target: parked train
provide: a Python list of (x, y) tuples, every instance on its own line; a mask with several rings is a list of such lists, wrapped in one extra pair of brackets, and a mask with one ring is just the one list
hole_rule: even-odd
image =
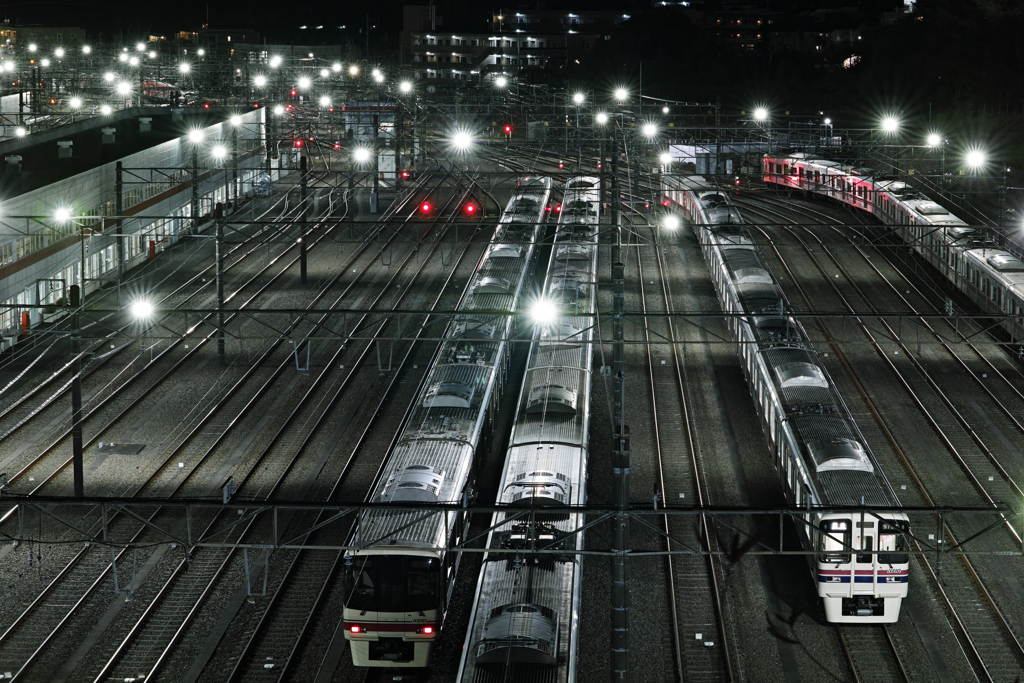
[(828, 622), (864, 623), (897, 621), (902, 600), (908, 594), (908, 518), (902, 512), (824, 512), (816, 509), (842, 506), (899, 507), (899, 501), (799, 321), (786, 314), (791, 307), (737, 211), (724, 194), (701, 178), (664, 178), (664, 196), (682, 206), (693, 225), (724, 311), (745, 314), (728, 320), (769, 448), (790, 504), (806, 511), (796, 520), (802, 542), (817, 553), (810, 556), (812, 569)]
[[(521, 179), (479, 264), (432, 366), (428, 370), (423, 386), (368, 500), (394, 504), (460, 503), (471, 497), (473, 461), (508, 362), (508, 339), (515, 332), (512, 318), (474, 315), (473, 310), (516, 310), (521, 304), (533, 268), (535, 245), (542, 231), (551, 192), (551, 179), (531, 177)], [(454, 583), (459, 554), (446, 549), (463, 540), (468, 519), (462, 514), (377, 509), (361, 514), (345, 560), (346, 599), (342, 625), (356, 666), (387, 667), (427, 667), (433, 643), (439, 635)]]
[[(572, 681), (578, 644), (581, 567), (576, 551), (583, 548), (582, 515), (567, 512), (564, 506), (584, 504), (586, 493), (592, 348), (592, 315), (595, 311), (599, 191), (598, 177), (573, 177), (567, 183), (542, 295), (534, 305), (553, 314), (550, 322), (536, 326), (496, 503), (510, 508), (493, 516), (487, 547), (516, 552), (486, 554), (477, 587), (458, 679), (465, 683), (520, 679), (518, 669), (526, 666), (532, 673), (529, 680)], [(536, 549), (549, 550), (554, 554), (530, 552)]]
[(1011, 343), (1020, 353), (1024, 332), (1024, 260), (986, 238), (983, 230), (971, 227), (944, 207), (921, 194), (905, 183), (868, 168), (854, 168), (832, 161), (816, 159), (801, 152), (784, 157), (764, 156), (764, 182), (826, 196), (875, 215), (884, 223), (891, 226), (900, 238), (984, 310), (1008, 315), (1001, 325), (1010, 336)]

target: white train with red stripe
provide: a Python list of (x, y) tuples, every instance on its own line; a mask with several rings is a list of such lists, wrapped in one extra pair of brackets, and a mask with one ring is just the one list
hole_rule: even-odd
[[(737, 345), (748, 385), (789, 503), (802, 511), (794, 516), (802, 542), (813, 551), (811, 569), (829, 622), (866, 623), (897, 622), (901, 604), (908, 591), (908, 521), (896, 496), (800, 322), (789, 315), (791, 307), (736, 209), (729, 203), (727, 195), (702, 178), (664, 178), (663, 199), (678, 204), (691, 220), (724, 311), (745, 314), (728, 320)], [(827, 510), (844, 507), (877, 508), (872, 511), (839, 512)]]

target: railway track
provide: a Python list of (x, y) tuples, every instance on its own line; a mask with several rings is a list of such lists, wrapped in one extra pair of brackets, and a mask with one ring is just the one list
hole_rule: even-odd
[[(658, 488), (663, 505), (669, 505), (670, 492), (689, 496), (697, 505), (708, 505), (710, 501), (704, 478), (703, 468), (693, 436), (693, 430), (687, 398), (685, 370), (680, 361), (679, 339), (671, 318), (644, 318), (648, 377), (652, 399), (655, 445), (658, 470)], [(717, 568), (710, 557), (694, 554), (668, 556), (669, 595), (675, 628), (674, 637), (678, 680), (695, 681), (734, 681), (729, 640), (722, 608), (722, 592)], [(635, 246), (639, 272), (642, 310), (662, 313), (673, 311), (669, 277), (665, 267), (662, 247), (656, 241), (654, 249)], [(718, 550), (716, 536), (708, 533), (708, 520), (701, 516), (699, 529), (693, 529), (682, 517), (662, 518), (667, 550), (678, 550), (672, 539), (705, 550)], [(671, 342), (669, 363), (656, 358), (650, 343), (652, 334)], [(648, 302), (645, 286), (649, 282), (656, 282), (661, 300)], [(644, 262), (652, 260), (657, 275), (644, 272)], [(701, 634), (701, 638), (689, 637), (690, 633)]]
[[(973, 561), (965, 555), (958, 555), (959, 562), (942, 566), (939, 581), (939, 565), (921, 554), (917, 559), (932, 578), (934, 587), (941, 596), (957, 628), (957, 633), (980, 678), (989, 681), (1013, 680), (1024, 664), (1024, 648), (990, 591), (979, 575)], [(975, 440), (962, 435), (950, 437), (922, 400), (908, 378), (902, 373), (872, 333), (856, 315), (854, 309), (812, 251), (806, 250), (809, 259), (822, 276), (830, 282), (831, 289), (851, 314), (894, 376), (907, 392), (953, 456), (957, 458), (974, 486), (985, 498), (988, 494), (960, 452)], [(819, 327), (861, 391), (861, 395), (870, 408), (927, 505), (935, 505), (933, 498), (915, 472), (910, 459), (885, 425), (880, 413), (857, 378), (849, 363), (823, 325)], [(811, 312), (816, 310), (806, 292), (794, 275), (793, 270), (766, 231), (759, 230), (772, 249)], [(946, 547), (956, 547), (959, 543), (949, 523), (940, 522)], [(1015, 530), (1007, 524), (1010, 535), (1019, 543)], [(898, 340), (900, 336), (890, 328), (891, 339)], [(901, 346), (905, 357), (908, 352), (905, 346)], [(862, 296), (863, 300), (870, 306), (870, 300)], [(915, 541), (917, 551), (923, 547)]]
[(836, 626), (842, 650), (847, 660), (854, 683), (891, 683), (897, 681), (909, 682), (911, 680), (897, 649), (887, 625)]
[[(55, 586), (64, 586), (62, 593), (69, 593), (73, 596), (78, 589), (78, 583), (66, 581), (73, 572), (76, 567), (82, 568), (87, 566), (81, 563), (80, 558), (73, 561), (66, 570), (62, 572), (58, 577), (44, 593), (52, 598), (52, 596), (57, 593), (54, 589)], [(33, 612), (31, 608), (19, 618), (12, 628), (9, 628), (7, 633), (0, 637), (0, 643), (5, 639), (10, 638), (13, 630), (18, 626), (26, 623), (26, 617)], [(95, 582), (90, 586), (90, 590), (94, 590), (103, 577), (107, 570), (105, 570)], [(29, 662), (37, 657), (41, 648), (34, 653), (25, 664), (27, 665)], [(66, 622), (68, 617), (70, 617), (70, 612), (60, 622), (57, 627), (58, 629)], [(325, 294), (329, 289), (329, 287), (323, 289), (321, 293), (316, 299), (317, 300)], [(6, 652), (10, 653), (14, 652), (14, 648), (9, 648), (5, 647), (1, 648)], [(47, 643), (52, 638), (52, 634), (46, 641)], [(109, 571), (109, 564), (106, 569)], [(197, 573), (192, 572), (192, 576)], [(89, 571), (84, 573), (88, 575)], [(80, 575), (82, 572), (78, 572)]]

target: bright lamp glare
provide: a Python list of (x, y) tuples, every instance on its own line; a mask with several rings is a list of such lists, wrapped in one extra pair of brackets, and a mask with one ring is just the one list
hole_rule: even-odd
[(151, 59), (155, 59), (157, 55), (158, 54), (154, 51), (150, 51), (149, 53), (148, 51), (148, 57)]
[(753, 116), (755, 120), (760, 121), (765, 121), (768, 117), (768, 110), (762, 107), (758, 107), (753, 112)]
[(153, 304), (145, 300), (137, 300), (130, 305), (129, 309), (130, 313), (134, 318), (142, 320), (150, 318), (153, 314), (155, 310)]
[(108, 105), (102, 105), (100, 109), (101, 114), (105, 116), (109, 116), (112, 112), (112, 108)]
[(331, 68), (335, 73), (338, 73), (342, 71), (342, 65), (339, 63), (334, 63)]
[(321, 78), (327, 79), (330, 75), (330, 71), (326, 68), (322, 68), (319, 73)]
[(204, 133), (200, 130), (194, 130), (188, 133), (188, 137), (191, 142), (195, 144), (200, 143), (204, 138)]
[(584, 102), (585, 97), (583, 93), (575, 93), (573, 96), (574, 103), (578, 105)]
[(140, 42), (136, 44), (136, 47), (137, 51), (141, 52), (145, 50), (145, 44), (141, 42)]
[(664, 165), (671, 163), (672, 158), (670, 153), (664, 151), (659, 157), (660, 162)]
[(106, 82), (113, 82), (116, 76), (113, 72), (106, 72), (103, 76), (103, 80)]
[(279, 116), (284, 114), (285, 113), (285, 109), (283, 105), (276, 105), (274, 108), (274, 114)]
[(310, 87), (311, 83), (310, 79), (306, 77), (300, 77), (298, 80), (298, 86), (303, 89), (306, 89)]
[(886, 132), (890, 133), (894, 132), (898, 129), (899, 125), (899, 121), (894, 117), (890, 116), (883, 119), (881, 123), (882, 129)]
[(330, 106), (331, 102), (330, 98), (326, 96), (321, 96), (319, 99), (319, 103), (321, 107), (325, 107), (325, 108)]
[(599, 113), (596, 117), (596, 122), (601, 125), (607, 124), (608, 120), (608, 115), (604, 113)]
[(539, 299), (532, 304), (529, 311), (530, 317), (534, 324), (545, 326), (551, 324), (557, 316), (557, 308), (554, 303), (545, 299)]
[(657, 127), (652, 123), (645, 123), (642, 128), (643, 135), (647, 137), (654, 137), (657, 133)]
[(667, 229), (672, 230), (676, 230), (679, 226), (679, 220), (677, 216), (669, 214), (665, 216), (662, 221), (662, 226)]
[(119, 61), (123, 62), (127, 62), (129, 57), (128, 57), (127, 53), (120, 53), (118, 57)]
[(361, 163), (365, 163), (369, 161), (371, 157), (371, 153), (369, 149), (365, 148), (358, 148), (353, 151), (353, 157), (356, 162)]
[(117, 84), (117, 90), (118, 94), (122, 95), (126, 95), (130, 94), (131, 90), (131, 84), (123, 81)]
[(409, 93), (412, 89), (412, 84), (408, 81), (404, 81), (400, 84), (399, 88), (402, 93)]
[(229, 120), (232, 125), (237, 126), (241, 124), (242, 120), (241, 116), (237, 115), (232, 115)]
[(91, 52), (91, 47), (89, 46), (83, 46), (81, 51), (85, 54), (90, 54)]
[(267, 81), (266, 77), (261, 75), (257, 75), (254, 79), (254, 83), (256, 87), (263, 87), (266, 85)]
[(614, 96), (619, 102), (623, 101), (627, 99), (629, 95), (628, 91), (624, 88), (617, 88), (614, 92)]
[(65, 223), (69, 221), (71, 216), (70, 210), (66, 208), (60, 208), (55, 211), (54, 218), (58, 223)]
[(371, 73), (371, 75), (375, 78), (376, 78), (382, 75), (381, 71), (378, 69), (373, 69)]
[(986, 161), (985, 154), (979, 150), (973, 150), (968, 152), (966, 159), (966, 164), (972, 168), (977, 168), (983, 165)]
[(15, 67), (14, 63), (9, 61), (8, 62), (4, 62), (3, 66), (3, 70), (9, 72), (10, 72), (14, 71)]
[(507, 86), (508, 82), (507, 78), (503, 76), (500, 76), (495, 79), (494, 83), (496, 87), (500, 88), (504, 88)]
[(138, 66), (139, 64), (139, 58), (134, 56), (132, 56), (129, 60), (129, 64), (132, 66)]
[(183, 63), (179, 65), (179, 70), (182, 74), (186, 74), (190, 72), (191, 66), (187, 63)]
[(359, 67), (358, 66), (353, 64), (349, 68), (349, 75), (354, 76), (358, 75), (359, 71)]
[(56, 57), (60, 58), (64, 57), (65, 53), (64, 49), (59, 47), (57, 48), (56, 48), (54, 53)]
[(227, 149), (222, 145), (216, 145), (212, 150), (212, 155), (219, 159), (225, 157), (227, 153)]
[(29, 45), (29, 50), (30, 52), (34, 52), (38, 49), (37, 45), (33, 43)]
[(82, 106), (82, 102), (81, 98), (77, 97), (73, 97), (68, 101), (71, 108), (77, 109)]
[(18, 127), (15, 131), (16, 136), (21, 137), (23, 137), (27, 135), (27, 130), (23, 127)]
[(282, 62), (282, 58), (279, 56), (275, 56), (270, 59), (269, 64), (272, 68), (277, 68)]
[(933, 147), (938, 146), (941, 142), (941, 136), (935, 133), (933, 133), (928, 135), (927, 140), (927, 144)]
[(463, 150), (467, 149), (472, 143), (472, 139), (469, 133), (464, 131), (460, 131), (455, 134), (452, 139), (452, 144), (457, 148), (455, 149)]

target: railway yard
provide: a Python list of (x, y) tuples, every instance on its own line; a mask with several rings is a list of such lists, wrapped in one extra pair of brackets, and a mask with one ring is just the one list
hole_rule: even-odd
[[(771, 147), (743, 158), (743, 174), (704, 172), (683, 156), (657, 162), (634, 114), (621, 106), (606, 128), (570, 126), (535, 135), (525, 122), (557, 117), (541, 102), (451, 104), (440, 98), (382, 108), (379, 88), (371, 125), (297, 106), (244, 113), (219, 104), (186, 122), (211, 140), (245, 128), (228, 164), (216, 165), (182, 125), (160, 145), (175, 145), (175, 180), (130, 201), (121, 192), (157, 162), (127, 154), (117, 163), (116, 210), (98, 216), (80, 207), (114, 201), (113, 165), (97, 166), (104, 196), (77, 200), (66, 186), (25, 182), (17, 193), (37, 196), (22, 223), (67, 230), (38, 253), (3, 263), (4, 341), (0, 369), (0, 679), (22, 681), (501, 681), (644, 681), (873, 681), (1013, 683), (1024, 673), (1024, 373), (1020, 290), (1010, 278), (999, 297), (969, 270), (940, 270), (927, 254), (1023, 253), (995, 228), (949, 207), (976, 236), (934, 244), (912, 230), (931, 213), (904, 222), (839, 195), (836, 182), (773, 167), (828, 158), (829, 151)], [(909, 193), (874, 182), (874, 205), (912, 202)], [(836, 417), (849, 427), (812, 438), (804, 420)], [(861, 473), (896, 504), (879, 504), (876, 490), (826, 482)], [(677, 120), (658, 144), (669, 150), (692, 131)], [(787, 349), (810, 360), (771, 367), (767, 359)], [(785, 397), (814, 390), (814, 398), (798, 404)]]

